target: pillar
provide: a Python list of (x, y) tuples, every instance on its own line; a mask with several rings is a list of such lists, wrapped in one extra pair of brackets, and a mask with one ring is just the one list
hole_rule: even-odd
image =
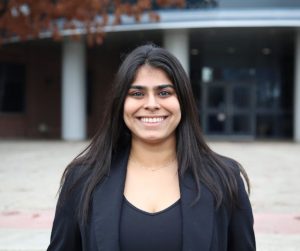
[(82, 140), (86, 139), (86, 77), (85, 52), (86, 50), (84, 41), (72, 41), (67, 39), (63, 41), (62, 64), (62, 139), (67, 140)]
[(188, 75), (189, 75), (189, 37), (188, 30), (184, 29), (179, 29), (181, 30), (174, 29), (176, 30), (168, 30), (164, 31), (163, 45), (165, 49), (169, 51), (178, 58)]
[(300, 142), (300, 30), (299, 28), (296, 32), (295, 55), (295, 73), (294, 92), (294, 141), (299, 142)]

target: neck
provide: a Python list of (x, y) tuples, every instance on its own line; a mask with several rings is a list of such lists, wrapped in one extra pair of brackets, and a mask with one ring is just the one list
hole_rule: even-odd
[(175, 159), (176, 159), (176, 141), (175, 137), (167, 140), (163, 142), (155, 144), (150, 144), (139, 140), (133, 139), (132, 139), (130, 155), (132, 159), (146, 167), (159, 166), (161, 166)]

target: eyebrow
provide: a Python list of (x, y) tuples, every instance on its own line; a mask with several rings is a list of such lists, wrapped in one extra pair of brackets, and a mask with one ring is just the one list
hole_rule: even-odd
[[(154, 87), (154, 89), (160, 89), (158, 90), (162, 89), (167, 88), (173, 88), (174, 90), (174, 86), (170, 84), (167, 84), (163, 85), (159, 85)], [(147, 87), (139, 85), (134, 85), (129, 87), (131, 88), (129, 89), (139, 89), (137, 90), (147, 89)]]

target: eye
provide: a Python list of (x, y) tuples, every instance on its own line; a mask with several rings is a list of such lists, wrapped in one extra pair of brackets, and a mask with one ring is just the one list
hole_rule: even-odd
[(172, 93), (168, 91), (164, 90), (165, 91), (160, 91), (159, 94), (159, 96), (164, 97), (170, 96)]
[(132, 92), (128, 94), (129, 96), (136, 97), (141, 97), (145, 95), (141, 92), (135, 91), (137, 92)]

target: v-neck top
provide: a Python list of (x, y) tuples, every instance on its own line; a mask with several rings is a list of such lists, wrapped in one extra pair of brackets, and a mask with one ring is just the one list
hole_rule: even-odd
[(168, 251), (166, 250), (178, 251), (182, 251), (182, 220), (180, 199), (165, 209), (155, 213), (146, 212), (132, 205), (124, 196), (123, 199), (122, 209), (120, 223), (120, 247), (122, 251)]

